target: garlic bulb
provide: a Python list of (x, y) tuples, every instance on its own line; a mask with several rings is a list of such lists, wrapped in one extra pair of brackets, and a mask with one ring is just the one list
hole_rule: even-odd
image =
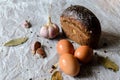
[(45, 38), (52, 39), (56, 37), (59, 33), (59, 29), (57, 25), (53, 23), (52, 24), (51, 17), (49, 17), (48, 23), (43, 26), (40, 31), (40, 35)]

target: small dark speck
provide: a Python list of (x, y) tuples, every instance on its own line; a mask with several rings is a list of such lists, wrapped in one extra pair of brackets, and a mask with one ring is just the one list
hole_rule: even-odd
[(107, 43), (103, 43), (103, 46), (106, 47), (107, 45)]
[(50, 48), (52, 48), (51, 46)]
[(75, 42), (70, 42), (73, 43)]
[(3, 50), (0, 51), (3, 52)]
[(4, 55), (7, 56), (8, 56), (8, 54)]
[(49, 43), (48, 40), (47, 43)]
[(53, 64), (52, 67), (52, 69), (55, 69), (56, 68)]
[(28, 79), (31, 80), (32, 80), (32, 78)]
[(38, 34), (37, 37), (40, 37)]
[(94, 55), (97, 55), (97, 52), (94, 52)]
[(31, 30), (30, 33), (33, 33)]
[(104, 53), (107, 53), (106, 49), (105, 51), (104, 49)]
[(35, 58), (38, 59), (39, 59), (39, 57)]
[(27, 71), (29, 70), (27, 69), (26, 69)]
[(101, 72), (96, 72), (99, 73)]

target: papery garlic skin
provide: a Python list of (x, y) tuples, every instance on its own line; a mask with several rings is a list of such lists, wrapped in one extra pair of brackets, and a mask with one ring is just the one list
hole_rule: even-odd
[(56, 24), (52, 24), (52, 26), (48, 28), (49, 36), (50, 39), (55, 38), (59, 33), (59, 29), (57, 25)]
[(43, 26), (42, 27), (40, 31), (40, 35), (45, 38), (52, 39), (56, 37), (59, 33), (59, 27), (55, 24), (51, 22), (51, 17), (49, 17), (49, 20), (47, 24)]
[(32, 26), (30, 22), (27, 20), (25, 20), (22, 25), (22, 26), (26, 28), (30, 28)]
[(31, 46), (31, 50), (33, 54), (36, 54), (36, 50), (41, 47), (41, 43), (38, 41), (34, 41)]
[(48, 33), (49, 35), (48, 28), (47, 26), (43, 26), (40, 31), (40, 35), (45, 38), (48, 38)]

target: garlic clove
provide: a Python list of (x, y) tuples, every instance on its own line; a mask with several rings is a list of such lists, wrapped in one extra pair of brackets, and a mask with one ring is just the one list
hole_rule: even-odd
[(47, 57), (46, 56), (45, 52), (43, 48), (38, 48), (36, 51), (37, 55), (38, 54), (43, 58)]
[(59, 33), (59, 29), (57, 25), (55, 24), (53, 24), (49, 27), (48, 31), (49, 29), (49, 38), (55, 38), (58, 34)]
[(36, 41), (32, 43), (31, 48), (33, 54), (36, 54), (36, 50), (41, 47), (41, 43), (38, 41)]
[(55, 31), (57, 36), (59, 33), (59, 28), (57, 24), (54, 24), (54, 28), (57, 30)]
[(45, 38), (48, 38), (48, 33), (49, 35), (48, 28), (47, 26), (43, 26), (40, 31), (40, 35)]
[(49, 30), (49, 38), (54, 38), (56, 36), (55, 29), (54, 27), (49, 27), (48, 32)]

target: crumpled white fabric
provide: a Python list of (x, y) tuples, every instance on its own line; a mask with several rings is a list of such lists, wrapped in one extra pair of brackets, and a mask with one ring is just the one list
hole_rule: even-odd
[[(52, 21), (60, 26), (60, 15), (64, 9), (71, 5), (81, 5), (86, 7), (92, 11), (98, 18), (100, 21), (102, 28), (102, 35), (100, 43), (100, 49), (94, 50), (96, 52), (101, 55), (106, 56), (108, 56), (111, 60), (115, 62), (120, 66), (120, 27), (119, 23), (120, 21), (120, 8), (119, 10), (120, 4), (119, 6), (120, 2), (119, 0), (49, 0), (51, 1), (45, 0), (0, 0), (0, 80), (28, 80), (32, 77), (32, 80), (50, 80), (51, 74), (48, 72), (52, 65), (58, 62), (59, 57), (56, 50), (56, 44), (59, 39), (50, 40), (42, 38), (43, 37), (37, 37), (38, 34), (39, 36), (40, 27), (41, 29), (42, 25), (46, 23), (48, 19), (48, 8), (50, 3), (52, 3), (52, 7), (51, 12)], [(63, 73), (62, 74), (64, 80), (115, 80), (120, 80), (120, 71), (116, 72), (116, 73), (107, 69), (106, 69), (99, 65), (94, 65), (96, 66), (89, 66), (87, 67), (83, 70), (81, 70), (81, 75), (78, 77), (71, 77)], [(35, 56), (32, 55), (30, 48), (31, 43), (36, 40), (40, 41), (45, 47), (45, 50), (47, 54), (47, 56), (45, 59), (39, 58)], [(2, 46), (5, 42), (15, 38), (23, 37), (25, 36), (29, 37), (29, 40), (25, 43), (21, 45), (14, 47), (8, 47)], [(21, 26), (24, 20), (28, 20), (32, 23), (32, 27), (29, 29), (27, 29)], [(109, 43), (107, 47), (102, 47), (102, 44), (105, 42)], [(74, 45), (76, 49), (79, 45), (76, 43), (74, 43)], [(107, 53), (104, 53), (104, 50), (107, 50)]]

